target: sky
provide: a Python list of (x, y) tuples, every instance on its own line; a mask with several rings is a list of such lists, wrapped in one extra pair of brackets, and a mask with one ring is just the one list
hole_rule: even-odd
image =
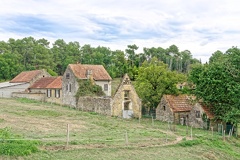
[(101, 46), (108, 47), (112, 50), (120, 49), (124, 51), (128, 45), (135, 44), (140, 48), (136, 51), (139, 53), (143, 52), (143, 47), (151, 48), (152, 47), (161, 47), (165, 49), (174, 44), (182, 51), (187, 50), (191, 51), (193, 58), (201, 59), (202, 62), (207, 62), (212, 53), (218, 50), (224, 52), (233, 46), (238, 46), (240, 38), (240, 0), (156, 0), (62, 0), (1, 0), (0, 21), (0, 41), (8, 41), (9, 38), (20, 39), (31, 36), (37, 39), (45, 38), (53, 43), (58, 39), (62, 39), (67, 42), (75, 41), (79, 42), (81, 46), (89, 44), (93, 47)]

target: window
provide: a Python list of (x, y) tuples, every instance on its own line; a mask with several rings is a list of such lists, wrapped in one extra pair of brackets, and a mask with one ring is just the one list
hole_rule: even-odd
[(124, 110), (129, 110), (129, 108), (130, 102), (124, 102)]
[(71, 92), (71, 84), (69, 84), (69, 92)]
[(66, 91), (72, 92), (71, 91), (71, 84), (67, 84), (66, 87)]
[(166, 111), (166, 106), (163, 106), (163, 110)]
[(66, 73), (66, 79), (70, 79), (70, 73)]
[(55, 89), (55, 97), (58, 98), (60, 97), (60, 89)]
[(125, 90), (124, 93), (124, 99), (129, 99), (129, 93), (130, 91), (129, 90)]
[(200, 118), (200, 111), (195, 111), (196, 117), (196, 118)]
[(51, 89), (47, 89), (47, 96), (48, 98), (51, 97)]
[(104, 91), (108, 91), (108, 84), (104, 84)]

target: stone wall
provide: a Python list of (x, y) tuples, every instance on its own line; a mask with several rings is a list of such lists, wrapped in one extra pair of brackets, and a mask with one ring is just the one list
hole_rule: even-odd
[(156, 109), (156, 119), (162, 121), (170, 122), (174, 122), (174, 115), (172, 111), (168, 105), (167, 101), (163, 98), (162, 98), (157, 108)]
[(110, 117), (111, 113), (112, 100), (111, 98), (99, 97), (80, 97), (78, 100), (77, 104), (76, 109), (79, 110), (90, 112), (94, 112), (105, 115), (109, 115)]
[(12, 97), (17, 98), (25, 98), (41, 101), (45, 101), (45, 93), (35, 93), (21, 92), (13, 92), (12, 95)]

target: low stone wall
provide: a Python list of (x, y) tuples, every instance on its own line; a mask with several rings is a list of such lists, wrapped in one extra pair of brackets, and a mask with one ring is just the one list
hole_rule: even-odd
[(99, 114), (107, 115), (111, 116), (111, 110), (112, 100), (111, 98), (97, 97), (80, 97), (78, 100), (76, 107), (76, 109), (84, 111), (100, 113)]
[(20, 92), (13, 92), (12, 95), (12, 97), (19, 98), (26, 98), (40, 101), (44, 101), (45, 99), (45, 93), (34, 93)]

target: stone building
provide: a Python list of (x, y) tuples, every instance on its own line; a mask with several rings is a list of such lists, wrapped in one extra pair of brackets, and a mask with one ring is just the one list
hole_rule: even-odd
[(137, 118), (141, 117), (141, 100), (138, 96), (132, 84), (131, 83), (129, 76), (126, 74), (125, 74), (113, 98), (112, 105), (111, 115), (114, 116), (116, 116), (126, 118), (136, 117)]
[(62, 77), (58, 76), (60, 77), (44, 77), (40, 79), (31, 85), (26, 91), (22, 92), (14, 92), (12, 95), (13, 97), (24, 98), (32, 99), (41, 101), (54, 103), (61, 104), (62, 104)]
[(214, 130), (217, 130), (217, 122), (214, 121), (214, 116), (209, 107), (208, 107), (204, 105), (199, 104), (201, 103), (196, 103), (193, 107), (189, 114), (189, 125), (195, 127), (193, 128), (197, 128), (210, 129), (210, 127), (213, 127)]
[(76, 94), (78, 90), (79, 87), (78, 80), (85, 80), (90, 79), (97, 85), (101, 86), (106, 96), (111, 96), (111, 83), (112, 79), (108, 73), (102, 65), (96, 65), (76, 64), (69, 64), (63, 76), (62, 81), (63, 102), (63, 104), (72, 106), (76, 107), (77, 105)]
[(24, 91), (31, 85), (36, 81), (43, 77), (49, 77), (50, 75), (49, 73), (44, 70), (35, 70), (31, 71), (26, 71), (22, 72), (19, 74), (14, 78), (11, 81), (7, 82), (0, 83), (0, 97), (9, 98), (11, 98), (13, 93), (16, 92), (22, 92)]
[(192, 101), (192, 97), (185, 95), (181, 95), (177, 96), (173, 95), (163, 95), (163, 96), (156, 110), (156, 119), (162, 121), (171, 122), (177, 124), (183, 124), (183, 125), (187, 124), (190, 112), (193, 107)]

